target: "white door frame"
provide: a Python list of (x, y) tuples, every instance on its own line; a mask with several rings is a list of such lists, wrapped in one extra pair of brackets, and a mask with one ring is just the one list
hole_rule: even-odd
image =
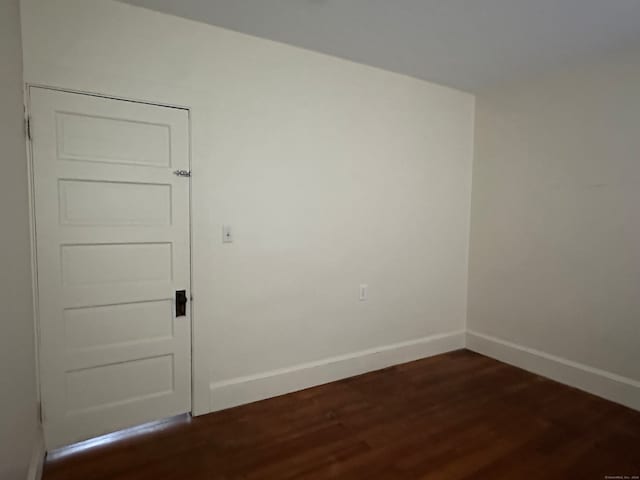
[[(35, 210), (34, 166), (32, 138), (33, 133), (29, 120), (31, 116), (31, 88), (38, 88), (68, 93), (84, 95), (129, 102), (183, 110), (187, 112), (188, 119), (189, 147), (188, 157), (190, 170), (192, 168), (191, 107), (128, 98), (102, 93), (84, 91), (30, 83), (24, 83), (24, 93), (25, 129), (26, 133), (25, 137), (27, 156), (28, 191), (31, 261), (32, 293), (32, 300), (35, 346), (36, 389), (40, 421), (42, 423), (42, 412), (40, 352), (40, 327), (37, 249), (36, 247), (37, 237)], [(194, 367), (195, 359), (193, 353), (194, 312), (193, 305), (193, 237), (192, 214), (192, 193), (191, 182), (189, 178), (189, 267), (191, 288), (190, 309), (191, 335), (190, 348), (192, 353), (191, 358), (191, 406), (190, 415), (194, 410)]]

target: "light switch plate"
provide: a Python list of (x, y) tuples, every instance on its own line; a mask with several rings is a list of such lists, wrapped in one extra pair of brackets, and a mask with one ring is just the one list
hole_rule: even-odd
[(368, 285), (366, 284), (362, 284), (360, 285), (359, 294), (359, 300), (362, 301), (366, 301), (368, 297)]
[(232, 243), (233, 241), (233, 237), (230, 225), (223, 225), (222, 234), (223, 232), (223, 243)]

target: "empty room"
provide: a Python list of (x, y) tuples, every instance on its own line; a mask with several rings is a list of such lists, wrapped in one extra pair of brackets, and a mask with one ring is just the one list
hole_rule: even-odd
[(0, 304), (0, 480), (37, 480), (536, 479), (640, 480), (640, 1), (623, 0), (0, 0), (0, 143), (2, 147)]

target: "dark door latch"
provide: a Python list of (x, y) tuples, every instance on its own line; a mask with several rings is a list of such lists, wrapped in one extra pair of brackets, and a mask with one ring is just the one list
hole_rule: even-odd
[(181, 317), (186, 316), (186, 310), (187, 298), (185, 290), (176, 291), (175, 295), (176, 313), (176, 317)]

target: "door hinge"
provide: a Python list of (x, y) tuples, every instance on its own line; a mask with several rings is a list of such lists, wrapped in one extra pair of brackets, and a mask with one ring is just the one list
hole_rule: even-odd
[(28, 140), (32, 140), (31, 122), (31, 118), (29, 117), (28, 116), (25, 120), (25, 127), (26, 135)]
[(38, 414), (40, 423), (43, 424), (45, 420), (44, 410), (42, 404), (42, 402), (38, 402)]

